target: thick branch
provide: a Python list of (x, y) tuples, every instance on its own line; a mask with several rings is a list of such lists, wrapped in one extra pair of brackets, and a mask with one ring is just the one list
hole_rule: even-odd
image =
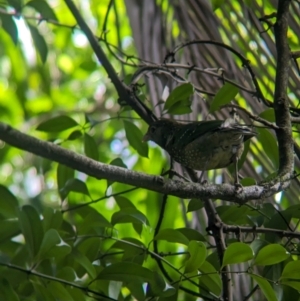
[(279, 128), (276, 132), (278, 141), (279, 153), (279, 176), (285, 176), (289, 177), (293, 172), (294, 165), (293, 150), (293, 145), (290, 116), (289, 105), (289, 100), (287, 96), (289, 73), (290, 58), (291, 58), (287, 37), (290, 0), (280, 0), (278, 3), (277, 20), (274, 26), (277, 54), (277, 61), (274, 98), (274, 106), (276, 121), (276, 123)]
[(195, 183), (190, 183), (182, 181), (165, 179), (160, 176), (153, 176), (143, 173), (129, 170), (115, 166), (101, 163), (63, 148), (55, 144), (37, 139), (31, 136), (24, 134), (19, 131), (14, 129), (8, 125), (0, 122), (0, 139), (15, 147), (62, 164), (96, 178), (101, 179), (106, 179), (143, 188), (165, 194), (168, 194), (183, 198), (195, 198), (199, 199), (204, 198), (221, 199), (241, 204), (254, 199), (264, 199), (288, 187), (289, 181), (279, 182), (268, 182), (261, 185), (257, 185), (245, 187), (238, 193), (236, 187), (230, 184), (214, 185), (202, 185)]

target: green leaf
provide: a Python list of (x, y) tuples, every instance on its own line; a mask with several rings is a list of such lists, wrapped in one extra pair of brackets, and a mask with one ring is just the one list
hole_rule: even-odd
[(55, 299), (56, 300), (73, 301), (73, 298), (62, 284), (58, 282), (50, 281), (47, 285), (47, 290), (52, 294)]
[(89, 134), (85, 133), (84, 136), (84, 151), (87, 156), (97, 161), (99, 160), (99, 156), (98, 147), (93, 137), (92, 138)]
[(3, 242), (11, 238), (20, 234), (20, 226), (18, 221), (16, 220), (11, 219), (7, 220), (1, 220), (0, 235), (0, 242)]
[(45, 233), (40, 249), (38, 256), (40, 260), (41, 259), (56, 257), (63, 257), (71, 252), (71, 248), (68, 244), (63, 241), (56, 230), (52, 229), (50, 229)]
[(222, 290), (222, 282), (219, 274), (213, 266), (213, 265), (208, 262), (209, 261), (204, 261), (204, 262), (199, 269), (201, 273), (199, 280), (199, 283), (204, 286), (208, 288), (209, 292), (210, 291), (217, 296), (219, 296)]
[(45, 63), (47, 58), (48, 52), (48, 48), (44, 38), (39, 32), (37, 28), (34, 26), (32, 26), (28, 21), (27, 23), (28, 27), (30, 31), (32, 38), (42, 61), (42, 63)]
[(82, 136), (82, 132), (80, 130), (76, 130), (74, 131), (68, 136), (67, 140), (71, 141), (76, 140), (76, 139), (81, 137)]
[(121, 210), (117, 212), (116, 212), (112, 215), (111, 222), (114, 226), (116, 224), (129, 223), (136, 223), (144, 225), (149, 225), (149, 223), (147, 217), (140, 211), (135, 208), (131, 207), (127, 207), (125, 208), (121, 208)]
[(270, 159), (275, 169), (278, 169), (279, 163), (279, 159), (278, 148), (277, 143), (275, 138), (267, 129), (259, 128), (256, 130), (258, 131), (258, 135), (257, 137), (262, 146), (264, 151)]
[(287, 259), (290, 255), (286, 250), (285, 248), (278, 244), (269, 244), (260, 250), (257, 255), (254, 262), (255, 265), (263, 265), (261, 266), (272, 265), (281, 262)]
[(40, 13), (43, 19), (50, 20), (58, 21), (58, 20), (54, 12), (51, 7), (50, 7), (46, 1), (37, 0), (33, 0), (28, 2), (25, 5), (33, 7), (36, 11)]
[(29, 250), (29, 252), (32, 258), (37, 254), (40, 248), (40, 246), (42, 242), (44, 234), (43, 231), (42, 223), (37, 212), (34, 207), (33, 207), (29, 205), (25, 205), (20, 209), (19, 216), (19, 221), (22, 232), (25, 238), (26, 244)]
[(224, 254), (222, 267), (226, 266), (224, 265), (235, 264), (245, 262), (250, 260), (253, 259), (253, 252), (249, 245), (240, 242), (236, 242), (229, 245)]
[[(121, 158), (116, 158), (110, 162), (110, 165), (116, 166), (128, 169), (128, 168), (124, 162), (123, 162)], [(107, 180), (107, 188), (112, 185), (115, 181)]]
[(61, 115), (61, 116), (54, 117), (45, 121), (41, 123), (37, 126), (36, 130), (46, 132), (60, 132), (76, 126), (79, 124), (76, 121), (70, 117), (65, 115)]
[(260, 288), (264, 295), (268, 301), (278, 301), (278, 300), (272, 287), (269, 282), (265, 279), (259, 276), (252, 274), (249, 275), (256, 281), (256, 282)]
[(7, 33), (11, 38), (15, 45), (19, 44), (18, 43), (18, 30), (16, 25), (14, 21), (12, 16), (3, 14), (0, 14), (1, 23), (2, 27)]
[(59, 164), (57, 168), (57, 184), (59, 193), (62, 200), (64, 200), (65, 199), (67, 195), (65, 193), (63, 189), (66, 184), (68, 180), (74, 178), (74, 170), (64, 165), (60, 164)]
[(123, 122), (127, 139), (129, 143), (140, 155), (144, 157), (148, 157), (148, 146), (147, 144), (142, 142), (143, 136), (142, 132), (140, 130), (135, 124), (124, 120)]
[(244, 187), (254, 185), (256, 185), (256, 180), (254, 178), (246, 177), (240, 180), (240, 184)]
[(273, 108), (269, 108), (267, 109), (258, 115), (260, 117), (267, 120), (267, 121), (271, 122), (275, 122), (275, 113)]
[(169, 114), (178, 115), (187, 114), (192, 112), (191, 105), (191, 101), (189, 100), (184, 100), (176, 103), (167, 110), (168, 115)]
[(163, 229), (159, 231), (159, 233), (153, 238), (156, 240), (165, 240), (169, 242), (185, 244), (183, 245), (189, 245), (189, 241), (180, 231), (173, 229)]
[(190, 212), (198, 210), (203, 208), (204, 207), (204, 203), (199, 199), (191, 199), (188, 204), (187, 212)]
[(231, 99), (232, 101), (239, 91), (239, 89), (235, 86), (231, 84), (226, 82), (223, 86), (217, 93), (214, 98), (210, 106), (210, 111), (208, 112), (212, 113), (219, 109), (222, 106), (227, 104), (231, 101)]
[(91, 261), (84, 255), (78, 251), (74, 249), (71, 254), (72, 258), (74, 258), (76, 262), (77, 262), (85, 269), (92, 279), (94, 279), (96, 276), (96, 270)]
[(125, 197), (121, 196), (115, 196), (114, 198), (116, 202), (120, 209), (123, 209), (129, 207), (134, 208), (136, 209), (135, 205), (129, 200)]
[(154, 273), (148, 269), (143, 267), (140, 265), (130, 262), (121, 262), (115, 263), (110, 265), (106, 267), (98, 274), (97, 279), (101, 279), (118, 281), (127, 282), (131, 282), (131, 281), (139, 283), (144, 282), (150, 283), (155, 281)]
[(121, 158), (116, 158), (114, 159), (108, 164), (112, 165), (125, 168), (128, 169), (127, 165), (125, 164)]
[(15, 218), (17, 213), (18, 204), (18, 200), (17, 199), (5, 186), (0, 184), (0, 216), (2, 216), (5, 218)]
[(300, 262), (299, 260), (297, 261), (292, 261), (286, 264), (286, 265), (284, 268), (280, 279), (288, 278), (293, 279), (300, 279), (300, 272), (299, 274), (300, 268)]
[(176, 230), (180, 232), (189, 240), (202, 241), (206, 241), (205, 237), (204, 237), (200, 232), (190, 228), (177, 228)]
[(62, 225), (63, 219), (61, 211), (59, 210), (48, 207), (45, 207), (43, 213), (43, 225), (44, 231), (46, 231), (50, 229), (60, 229), (61, 225)]
[(86, 195), (90, 197), (90, 195), (87, 187), (85, 183), (82, 181), (81, 180), (72, 178), (67, 181), (65, 185), (60, 191), (63, 195), (68, 196), (69, 193), (71, 192), (80, 193)]
[(205, 244), (202, 242), (190, 241), (188, 247), (188, 252), (190, 253), (190, 257), (187, 261), (185, 267), (185, 273), (190, 273), (194, 272), (202, 265), (206, 258), (207, 252)]
[(23, 0), (7, 0), (8, 4), (16, 9), (17, 12), (21, 12), (23, 4)]
[[(18, 301), (20, 300), (17, 293), (14, 290), (12, 285), (7, 279), (3, 278), (2, 278), (0, 281), (0, 298), (1, 300)], [(6, 276), (4, 275), (2, 275), (2, 277)]]
[(169, 109), (177, 103), (180, 103), (185, 101), (189, 101), (194, 92), (194, 88), (192, 84), (188, 83), (186, 83), (177, 87), (171, 92), (166, 101), (163, 110), (165, 110), (169, 111)]

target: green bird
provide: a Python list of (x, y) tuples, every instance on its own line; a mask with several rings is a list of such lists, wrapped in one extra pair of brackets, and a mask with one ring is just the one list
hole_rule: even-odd
[(202, 171), (223, 168), (235, 162), (235, 183), (238, 183), (238, 170), (237, 166), (238, 160), (242, 154), (244, 149), (244, 142), (257, 134), (246, 126), (241, 125), (231, 118), (224, 120), (216, 120), (195, 122), (183, 124), (173, 120), (165, 119), (157, 120), (150, 125), (142, 141), (153, 141), (168, 152), (171, 157), (176, 161), (189, 168)]

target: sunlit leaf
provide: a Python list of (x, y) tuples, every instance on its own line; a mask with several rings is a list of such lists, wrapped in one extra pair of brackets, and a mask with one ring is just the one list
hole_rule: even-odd
[(235, 86), (227, 82), (222, 86), (222, 87), (217, 93), (214, 98), (210, 106), (210, 113), (212, 113), (219, 109), (222, 106), (229, 103), (231, 101), (232, 101), (239, 91), (239, 89)]
[(286, 250), (285, 248), (278, 244), (270, 244), (261, 249), (258, 253), (255, 259), (254, 264), (257, 265), (261, 265), (265, 266), (268, 265), (272, 265), (283, 261), (287, 259), (290, 255)]
[(225, 251), (223, 259), (223, 266), (230, 264), (235, 264), (248, 261), (252, 259), (253, 257), (253, 252), (249, 245), (240, 242), (236, 242), (229, 245), (227, 249)]

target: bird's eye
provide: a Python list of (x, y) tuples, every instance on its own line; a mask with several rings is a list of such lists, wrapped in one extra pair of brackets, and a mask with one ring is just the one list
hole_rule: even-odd
[(154, 133), (156, 129), (155, 126), (151, 126), (150, 128), (150, 132), (153, 133)]

